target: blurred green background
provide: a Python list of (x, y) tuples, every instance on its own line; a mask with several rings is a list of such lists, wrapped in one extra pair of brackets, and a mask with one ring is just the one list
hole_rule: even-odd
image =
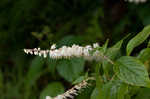
[[(45, 99), (46, 95), (56, 96), (57, 95), (64, 92), (66, 89), (71, 88), (73, 81), (79, 77), (86, 74), (89, 70), (91, 64), (82, 59), (76, 58), (69, 60), (54, 60), (47, 58), (46, 59), (39, 57), (32, 56), (24, 54), (22, 49), (27, 48), (32, 48), (39, 47), (42, 49), (49, 49), (52, 44), (56, 43), (60, 47), (64, 45), (69, 45), (76, 44), (83, 45), (91, 44), (97, 41), (101, 46), (109, 38), (109, 46), (110, 46), (121, 39), (125, 36), (130, 33), (130, 38), (134, 36), (143, 29), (144, 26), (150, 24), (150, 2), (148, 1), (145, 3), (139, 4), (129, 3), (122, 0), (56, 0), (0, 0), (0, 99)], [(76, 97), (78, 99), (88, 99), (91, 92), (92, 88), (90, 88), (85, 92)], [(145, 43), (135, 50), (135, 52), (147, 45)]]

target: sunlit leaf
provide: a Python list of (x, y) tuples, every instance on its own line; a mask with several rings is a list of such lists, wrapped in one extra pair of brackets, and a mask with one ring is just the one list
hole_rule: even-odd
[(137, 59), (133, 57), (129, 56), (123, 56), (117, 60), (115, 64), (114, 70), (117, 75), (119, 78), (120, 79), (124, 82), (132, 85), (140, 86), (144, 86), (149, 87), (150, 82), (149, 78), (148, 73), (143, 63), (141, 62)]
[(127, 48), (126, 49), (127, 55), (130, 55), (133, 49), (142, 43), (149, 37), (150, 33), (150, 25), (147, 26), (139, 33), (133, 38), (131, 39), (127, 45)]
[(109, 39), (107, 39), (105, 43), (102, 47), (100, 51), (104, 53), (106, 52), (108, 45)]
[(145, 48), (147, 49), (144, 49), (140, 52), (138, 56), (137, 56), (139, 60), (142, 60), (140, 61), (144, 62), (150, 59), (150, 48)]

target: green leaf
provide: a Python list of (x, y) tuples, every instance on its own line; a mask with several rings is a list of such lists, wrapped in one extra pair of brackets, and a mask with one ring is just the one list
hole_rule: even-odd
[(103, 54), (104, 53), (106, 52), (109, 40), (108, 38), (105, 43), (100, 50)]
[(94, 87), (89, 87), (91, 86), (88, 87), (84, 89), (79, 92), (79, 96), (78, 94), (74, 99), (90, 99), (90, 96), (92, 92), (93, 88)]
[(100, 97), (96, 98), (97, 99), (124, 99), (124, 98), (128, 91), (128, 86), (120, 81), (121, 80), (115, 80), (111, 81), (105, 84), (102, 89), (100, 93)]
[(150, 99), (150, 88), (141, 88), (139, 92), (138, 92), (136, 97), (134, 98), (137, 99)]
[(126, 94), (127, 94), (128, 90), (128, 85), (126, 84), (121, 84), (119, 90), (118, 88), (118, 93), (117, 98), (120, 99), (124, 99)]
[(130, 55), (133, 49), (142, 43), (149, 37), (150, 33), (150, 25), (147, 26), (139, 33), (133, 38), (131, 39), (127, 45), (127, 48), (126, 49), (127, 55)]
[(99, 94), (100, 90), (99, 92), (98, 88), (95, 88), (92, 93), (91, 96), (91, 98), (89, 99), (98, 99)]
[(58, 61), (55, 59), (49, 58), (48, 57), (46, 62), (49, 70), (51, 74), (55, 77), (55, 73), (57, 64)]
[(64, 86), (59, 82), (53, 82), (49, 84), (48, 84), (46, 88), (42, 91), (40, 95), (40, 99), (45, 99), (47, 95), (48, 96), (54, 97), (60, 94), (64, 93)]
[(122, 40), (121, 40), (115, 44), (112, 48), (116, 48), (120, 49), (122, 45), (124, 39)]
[(136, 95), (139, 90), (140, 90), (140, 86), (129, 86), (129, 94), (132, 96)]
[(128, 93), (127, 96), (126, 94), (124, 99), (131, 99), (131, 97)]
[(98, 63), (97, 65), (96, 63), (95, 69), (95, 73), (96, 83), (96, 87), (100, 90), (103, 84), (102, 77), (100, 74), (101, 64), (102, 63)]
[(42, 72), (42, 66), (44, 65), (44, 61), (43, 58), (36, 56), (38, 57), (35, 57), (32, 61), (31, 65), (30, 65), (28, 73), (27, 72), (26, 83), (25, 84), (29, 85), (33, 85), (35, 82), (40, 76)]
[(138, 56), (137, 56), (139, 60), (140, 60), (144, 63), (146, 61), (150, 59), (150, 48), (145, 48), (147, 49), (144, 49), (140, 52)]
[(117, 60), (114, 67), (114, 70), (118, 77), (124, 82), (128, 84), (139, 86), (142, 86), (149, 87), (150, 82), (149, 78), (148, 73), (143, 63), (142, 63), (136, 58), (129, 56), (123, 56)]
[(72, 84), (77, 84), (82, 82), (85, 78), (85, 76), (81, 76), (77, 78)]
[[(122, 45), (123, 41), (124, 40), (121, 40), (118, 42), (113, 46), (107, 50), (105, 56), (106, 56), (110, 59), (113, 60), (118, 57), (120, 53), (120, 49)], [(102, 64), (105, 74), (108, 75), (108, 72), (113, 69), (111, 68), (113, 67), (112, 64), (111, 64), (106, 60), (103, 61), (103, 66)]]
[(85, 62), (83, 58), (72, 58), (69, 60), (70, 59), (66, 59), (60, 60), (57, 66), (57, 70), (60, 75), (66, 80), (70, 82), (71, 82), (78, 78), (83, 71), (84, 69), (84, 64)]

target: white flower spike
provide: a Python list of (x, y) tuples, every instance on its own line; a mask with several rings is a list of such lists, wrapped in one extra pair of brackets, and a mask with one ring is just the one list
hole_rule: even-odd
[(86, 82), (90, 80), (96, 80), (92, 77), (87, 78), (86, 80), (84, 80), (80, 83), (76, 85), (64, 93), (57, 96), (53, 98), (49, 97), (51, 96), (46, 96), (46, 99), (69, 99), (67, 98), (71, 99), (75, 99), (73, 98), (78, 95), (82, 90), (80, 89), (83, 89), (89, 86), (89, 85), (91, 85)]
[(93, 50), (95, 48), (99, 47), (98, 43), (94, 43), (93, 46), (89, 45), (88, 45), (84, 47), (77, 45), (74, 44), (70, 47), (64, 46), (60, 47), (62, 48), (56, 49), (56, 44), (54, 44), (52, 45), (50, 50), (40, 50), (40, 48), (28, 49), (24, 49), (24, 51), (26, 54), (30, 54), (33, 55), (31, 54), (42, 56), (45, 58), (48, 56), (53, 59), (69, 58), (74, 57), (82, 57), (88, 60), (93, 60), (97, 59), (95, 60), (101, 59), (100, 54), (99, 56), (99, 51), (97, 51), (92, 55), (91, 56), (89, 52)]

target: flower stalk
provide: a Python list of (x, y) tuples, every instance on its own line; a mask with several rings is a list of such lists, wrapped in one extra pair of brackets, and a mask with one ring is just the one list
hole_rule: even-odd
[(49, 96), (46, 96), (46, 99), (69, 99), (67, 98), (71, 99), (75, 99), (73, 98), (78, 95), (81, 91), (81, 89), (87, 88), (90, 84), (86, 81), (92, 80), (96, 80), (92, 77), (87, 78), (86, 80), (84, 80), (80, 83), (76, 85), (64, 93), (53, 98)]

